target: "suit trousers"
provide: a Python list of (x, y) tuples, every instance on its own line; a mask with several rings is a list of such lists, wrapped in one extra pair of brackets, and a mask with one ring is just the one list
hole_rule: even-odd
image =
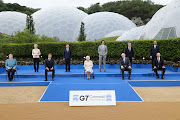
[(106, 56), (99, 56), (99, 70), (101, 70), (101, 67), (102, 61), (103, 59), (104, 70), (106, 70)]
[(121, 69), (123, 79), (124, 77), (124, 71), (128, 71), (129, 72), (129, 76), (130, 78), (132, 69), (130, 68), (124, 67), (126, 68)]
[(46, 69), (45, 70), (45, 78), (47, 81), (47, 72), (51, 72), (50, 71), (52, 72), (52, 78), (54, 78), (55, 73), (55, 69), (52, 70), (51, 71), (49, 67), (49, 71)]
[(66, 58), (65, 61), (66, 71), (70, 71), (70, 58)]
[[(38, 71), (39, 67), (39, 58), (33, 58), (34, 68), (35, 71)], [(37, 68), (36, 66), (37, 63)]]
[(162, 70), (162, 78), (164, 76), (165, 72), (166, 69), (164, 68), (154, 68), (154, 72), (156, 73), (156, 76), (159, 76), (158, 72), (156, 71), (161, 70)]
[(13, 80), (14, 73), (17, 71), (13, 69), (8, 69), (7, 71), (9, 80)]

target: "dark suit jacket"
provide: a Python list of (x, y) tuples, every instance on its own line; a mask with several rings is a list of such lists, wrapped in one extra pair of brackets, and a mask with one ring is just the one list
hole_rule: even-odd
[(162, 68), (163, 65), (164, 67), (164, 60), (161, 56), (160, 58), (160, 62), (158, 63), (157, 57), (155, 58), (154, 59), (154, 66), (156, 66), (158, 68)]
[(68, 53), (66, 49), (66, 47), (63, 52), (63, 58), (66, 58), (64, 59), (70, 58), (68, 59), (72, 58), (72, 50), (70, 48)]
[(120, 66), (122, 66), (128, 68), (130, 65), (131, 67), (131, 65), (130, 61), (128, 57), (125, 57), (125, 62), (124, 64), (123, 58), (120, 58), (119, 62)]
[(54, 63), (55, 65), (54, 61), (55, 60), (51, 58), (50, 62), (47, 58), (45, 61), (45, 68), (48, 67), (48, 68), (52, 68), (53, 67), (54, 69)]
[(154, 46), (155, 45), (151, 46), (150, 55), (151, 56), (154, 58), (155, 58), (157, 53), (160, 53), (160, 47), (157, 45), (155, 50)]
[(133, 56), (134, 58), (134, 51), (133, 47), (131, 47), (131, 51), (129, 52), (128, 46), (125, 50), (126, 57), (129, 57), (131, 60)]

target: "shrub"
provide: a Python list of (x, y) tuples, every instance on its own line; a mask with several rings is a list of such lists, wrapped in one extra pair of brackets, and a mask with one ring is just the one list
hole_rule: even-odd
[[(135, 53), (135, 58), (140, 60), (144, 57), (147, 59), (149, 59), (150, 52), (150, 48), (153, 44), (153, 40), (137, 40), (133, 41), (122, 41), (106, 42), (106, 44), (108, 48), (108, 58), (119, 58), (124, 51), (127, 46), (127, 43), (130, 42), (132, 43), (132, 47), (134, 47)], [(72, 50), (72, 54), (75, 60), (76, 58), (81, 60), (84, 56), (88, 55), (92, 58), (94, 59), (98, 59), (98, 53), (97, 51), (100, 44), (100, 42), (77, 42), (73, 43), (69, 43), (70, 47)], [(180, 60), (180, 47), (179, 49), (180, 43), (180, 38), (175, 38), (177, 39), (161, 40), (155, 40), (157, 41), (160, 48), (161, 53), (164, 59), (173, 61), (177, 61)], [(2, 51), (4, 55), (8, 55), (10, 53), (14, 54), (15, 57), (32, 58), (31, 51), (33, 48), (33, 43), (24, 43), (22, 44), (4, 44), (2, 47)], [(59, 58), (57, 59), (62, 58), (63, 54), (63, 49), (64, 49), (67, 42), (49, 42), (43, 43), (39, 42), (38, 44), (40, 49), (43, 56), (47, 56), (48, 53), (52, 53), (54, 57)]]

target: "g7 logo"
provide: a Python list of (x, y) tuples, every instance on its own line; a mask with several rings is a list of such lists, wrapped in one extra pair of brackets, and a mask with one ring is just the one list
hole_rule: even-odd
[(84, 97), (83, 95), (78, 98), (82, 101), (87, 101), (89, 96), (90, 95), (85, 95)]

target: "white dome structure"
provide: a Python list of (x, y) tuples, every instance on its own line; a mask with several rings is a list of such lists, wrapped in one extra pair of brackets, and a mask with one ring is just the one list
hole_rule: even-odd
[(156, 13), (153, 17), (150, 22), (148, 22), (143, 31), (143, 33), (141, 37), (141, 39), (166, 39), (180, 37), (180, 18), (179, 14), (180, 12), (180, 1), (178, 0), (174, 0), (168, 5), (162, 8), (157, 12)]
[(140, 27), (133, 28), (130, 30), (125, 32), (123, 35), (116, 39), (116, 41), (121, 41), (134, 40), (139, 40), (144, 28), (144, 26), (140, 26)]
[(4, 11), (5, 12), (0, 12), (0, 32), (3, 33), (11, 35), (15, 33), (13, 32), (22, 31), (26, 28), (26, 14), (25, 14), (18, 12)]
[(126, 31), (120, 30), (116, 30), (118, 31), (114, 31), (106, 35), (105, 38), (110, 37), (120, 36)]
[(87, 41), (91, 41), (102, 38), (108, 34), (114, 31), (118, 30), (122, 30), (124, 31), (129, 30), (137, 26), (130, 20), (126, 17), (122, 15), (116, 13), (110, 12), (99, 12), (90, 15), (86, 17), (83, 21), (85, 25), (85, 32), (87, 35), (86, 39)]
[(46, 36), (59, 38), (60, 41), (72, 42), (77, 41), (77, 38), (79, 34), (81, 23), (81, 21), (88, 15), (82, 11), (77, 9), (78, 8), (70, 7), (55, 7), (53, 8), (46, 8), (38, 11), (33, 14), (34, 22), (35, 20), (35, 25), (36, 33), (42, 35), (46, 35)]

